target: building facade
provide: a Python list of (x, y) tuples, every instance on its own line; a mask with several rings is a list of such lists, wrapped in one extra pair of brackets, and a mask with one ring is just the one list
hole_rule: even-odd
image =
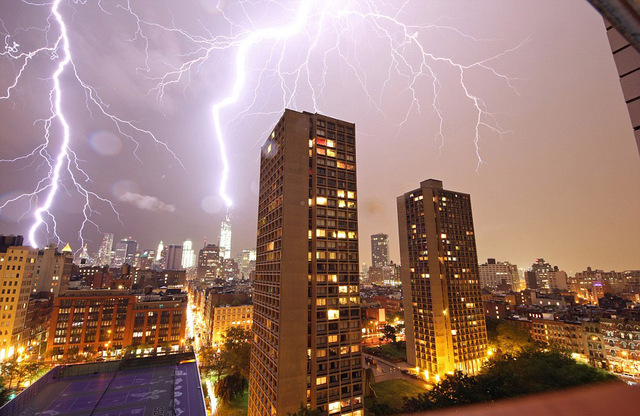
[(182, 269), (183, 247), (179, 245), (170, 244), (165, 247), (166, 254), (164, 256), (165, 260), (165, 264), (164, 268), (170, 270), (178, 270)]
[(438, 380), (446, 374), (458, 370), (472, 375), (479, 371), (487, 355), (487, 335), (480, 286), (470, 195), (442, 189), (442, 181), (431, 179), (421, 182), (420, 187), (397, 198), (401, 259), (401, 269), (407, 345), (407, 362), (418, 367), (425, 378)]
[(48, 246), (43, 250), (39, 250), (35, 265), (35, 271), (32, 286), (32, 291), (36, 293), (41, 292), (51, 292), (54, 296), (58, 296), (60, 292), (66, 290), (72, 272), (73, 264), (73, 254), (69, 252), (60, 253), (57, 249), (57, 245), (53, 244)]
[(320, 411), (320, 415), (338, 415), (361, 416), (363, 412), (363, 397), (359, 276), (355, 146), (355, 124), (320, 115), (286, 110), (262, 148), (259, 195), (257, 257), (254, 285), (253, 336), (249, 390), (249, 416), (284, 415), (297, 412), (302, 407)]
[(220, 276), (222, 267), (219, 248), (214, 244), (208, 244), (199, 251), (197, 269), (197, 276), (200, 281), (212, 280)]
[(6, 252), (0, 252), (0, 360), (2, 361), (13, 356), (23, 345), (24, 339), (23, 335), (28, 307), (34, 276), (35, 264), (38, 257), (38, 250), (25, 246), (11, 246), (6, 248)]
[(515, 291), (519, 289), (519, 276), (517, 266), (508, 262), (496, 262), (494, 258), (489, 258), (486, 263), (479, 265), (479, 274), (481, 287), (487, 287), (491, 289), (495, 289), (502, 285), (506, 285), (510, 287), (510, 289)]
[(177, 349), (185, 343), (187, 296), (165, 297), (157, 295), (145, 296), (131, 294), (125, 290), (76, 290), (68, 291), (54, 300), (47, 349), (55, 359), (69, 355), (82, 354), (105, 354), (109, 352), (119, 353), (127, 347), (143, 345), (147, 348), (155, 348), (162, 346)]
[(251, 330), (252, 323), (253, 309), (253, 305), (240, 305), (236, 306), (228, 305), (205, 307), (204, 321), (206, 330), (205, 337), (208, 342), (212, 345), (217, 346), (224, 342), (224, 336), (229, 329), (235, 327), (240, 327), (249, 331)]
[(380, 267), (385, 266), (389, 264), (389, 242), (388, 235), (380, 233), (381, 234), (375, 234), (371, 236), (371, 244), (372, 266), (375, 267)]
[(117, 243), (116, 242), (115, 251), (115, 256), (113, 262), (113, 266), (120, 267), (124, 264), (134, 265), (136, 255), (138, 248), (138, 244), (136, 241), (129, 239), (124, 239)]

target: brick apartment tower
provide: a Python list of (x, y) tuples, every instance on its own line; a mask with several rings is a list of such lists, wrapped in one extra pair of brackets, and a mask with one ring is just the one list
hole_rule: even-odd
[(405, 316), (408, 362), (418, 368), (427, 379), (438, 380), (446, 374), (458, 370), (471, 374), (476, 373), (481, 367), (487, 355), (487, 335), (479, 282), (479, 276), (470, 195), (443, 189), (441, 181), (430, 179), (420, 183), (420, 187), (397, 198), (401, 261), (401, 275)]
[(321, 415), (340, 415), (363, 416), (362, 358), (360, 349), (361, 337), (355, 155), (355, 124), (315, 114), (286, 110), (262, 148), (260, 173), (256, 275), (254, 286), (254, 316), (248, 415), (253, 416), (284, 415), (297, 412), (302, 406), (320, 410)]

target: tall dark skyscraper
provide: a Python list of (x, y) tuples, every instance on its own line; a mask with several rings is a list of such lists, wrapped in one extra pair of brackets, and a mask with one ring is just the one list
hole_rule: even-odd
[(221, 263), (219, 247), (214, 244), (208, 244), (200, 250), (199, 253), (197, 265), (197, 278), (202, 281), (208, 280), (212, 280), (221, 275)]
[(371, 236), (371, 247), (372, 263), (371, 263), (373, 267), (380, 267), (385, 266), (389, 264), (389, 253), (388, 234), (375, 234)]
[(166, 252), (164, 257), (165, 259), (165, 268), (171, 270), (177, 270), (182, 269), (182, 262), (183, 250), (182, 246), (170, 244), (165, 247)]
[(480, 369), (487, 354), (487, 335), (479, 282), (479, 275), (470, 198), (468, 194), (444, 190), (440, 180), (429, 179), (421, 183), (419, 188), (397, 198), (401, 261), (401, 271), (407, 342), (407, 362), (417, 366), (426, 378), (438, 380), (446, 374), (458, 370), (472, 374)]
[(363, 416), (363, 400), (360, 311), (355, 146), (355, 124), (315, 114), (286, 110), (262, 148), (260, 172), (256, 274), (254, 285), (254, 308), (253, 337), (249, 391), (249, 415), (284, 415), (296, 412), (303, 406), (319, 410), (321, 415)]

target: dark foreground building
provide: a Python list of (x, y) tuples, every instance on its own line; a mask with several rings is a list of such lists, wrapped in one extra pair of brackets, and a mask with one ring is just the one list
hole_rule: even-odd
[(260, 172), (256, 274), (254, 282), (254, 316), (248, 415), (253, 416), (285, 415), (296, 412), (302, 407), (318, 410), (320, 415), (362, 416), (363, 402), (358, 250), (356, 193), (355, 128), (354, 124), (320, 115), (286, 110), (262, 148)]
[(44, 415), (87, 416), (91, 415), (102, 416), (175, 416), (179, 415), (206, 416), (206, 410), (196, 361), (193, 353), (184, 353), (156, 357), (132, 359), (66, 366), (57, 366), (0, 409), (0, 416), (19, 415)]

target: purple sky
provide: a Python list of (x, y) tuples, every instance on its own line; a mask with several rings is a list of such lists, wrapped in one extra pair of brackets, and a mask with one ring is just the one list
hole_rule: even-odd
[[(362, 16), (368, 2), (322, 2), (331, 15), (319, 16), (316, 9), (291, 38), (259, 40), (247, 49), (246, 81), (237, 101), (222, 110), (223, 131), (230, 162), (229, 196), (233, 199), (233, 252), (255, 247), (259, 148), (285, 106), (301, 111), (315, 111), (357, 123), (361, 261), (370, 263), (369, 234), (383, 232), (391, 235), (391, 259), (399, 259), (395, 197), (415, 188), (426, 178), (442, 179), (446, 188), (472, 194), (479, 261), (492, 257), (527, 267), (539, 256), (571, 273), (591, 267), (622, 270), (640, 268), (640, 161), (601, 19), (585, 0), (545, 1), (414, 1), (399, 10), (383, 5), (375, 15)], [(171, 152), (145, 134), (121, 127), (140, 143), (135, 158), (136, 145), (91, 103), (68, 67), (60, 79), (64, 88), (63, 108), (71, 127), (71, 145), (92, 183), (75, 173), (83, 187), (115, 203), (122, 225), (106, 203), (92, 199), (96, 212), (91, 218), (102, 231), (137, 238), (143, 248), (155, 248), (160, 239), (173, 244), (191, 237), (197, 250), (205, 239), (216, 242), (225, 210), (218, 194), (222, 167), (211, 115), (212, 105), (229, 95), (237, 75), (236, 56), (251, 32), (290, 28), (301, 3), (261, 1), (239, 7), (240, 2), (131, 0), (132, 14), (123, 0), (84, 3), (62, 0), (60, 11), (67, 24), (74, 64), (79, 77), (98, 92), (108, 112), (154, 134)], [(47, 119), (51, 75), (60, 59), (42, 53), (31, 60), (8, 99), (0, 100), (0, 159), (12, 159), (26, 154), (44, 141), (42, 119)], [(7, 42), (23, 53), (44, 46), (49, 6), (32, 6), (17, 2), (0, 2), (0, 16)], [(49, 170), (43, 159), (29, 158), (13, 163), (0, 163), (0, 204), (33, 189)], [(66, 174), (53, 206), (60, 237), (78, 249), (83, 203)], [(0, 210), (0, 233), (27, 234), (34, 217), (26, 198)], [(421, 68), (415, 41), (433, 55), (466, 66), (463, 79), (469, 94), (478, 97), (485, 113), (481, 120), (504, 134), (481, 125), (478, 150), (483, 162), (479, 165), (474, 140), (478, 112), (460, 84), (460, 70), (446, 61), (427, 60)], [(23, 61), (0, 57), (0, 97), (5, 95)], [(170, 75), (165, 89), (158, 89), (159, 79), (194, 59), (198, 60), (180, 79)], [(83, 231), (91, 252), (98, 249), (100, 232), (90, 223)], [(54, 119), (50, 144), (59, 147), (61, 130)], [(428, 70), (438, 77), (438, 111), (434, 110), (434, 85)], [(60, 33), (55, 20), (51, 20), (50, 45)], [(53, 236), (42, 226), (37, 235), (40, 243)], [(397, 46), (407, 36), (415, 43)], [(409, 28), (402, 34), (398, 22)]]

